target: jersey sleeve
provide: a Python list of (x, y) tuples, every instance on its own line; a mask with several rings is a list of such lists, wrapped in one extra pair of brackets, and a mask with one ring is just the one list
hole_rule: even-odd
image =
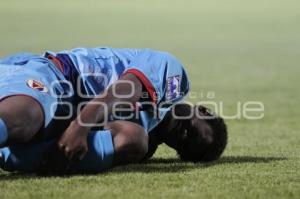
[(168, 53), (158, 51), (148, 50), (143, 50), (137, 54), (137, 55), (130, 63), (124, 72), (124, 74), (130, 73), (138, 77), (149, 94), (152, 101), (157, 104), (162, 104), (162, 106), (167, 107), (176, 102), (179, 101), (185, 97), (189, 90), (189, 81), (186, 73), (181, 63), (172, 55)]

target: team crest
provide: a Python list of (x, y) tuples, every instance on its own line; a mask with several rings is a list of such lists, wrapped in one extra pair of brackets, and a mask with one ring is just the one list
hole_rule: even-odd
[(179, 75), (176, 76), (168, 77), (167, 82), (167, 87), (166, 98), (169, 102), (170, 101), (174, 99), (179, 97), (180, 95), (180, 81), (181, 79)]
[(37, 90), (41, 92), (46, 93), (48, 92), (48, 88), (44, 86), (45, 85), (41, 82), (37, 80), (31, 79), (30, 78), (27, 82), (27, 85), (31, 88), (35, 90)]

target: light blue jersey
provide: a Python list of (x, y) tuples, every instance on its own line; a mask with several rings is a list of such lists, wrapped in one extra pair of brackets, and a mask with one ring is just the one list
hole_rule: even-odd
[(189, 89), (189, 83), (186, 72), (180, 62), (173, 56), (165, 52), (156, 51), (148, 49), (125, 49), (103, 48), (79, 48), (68, 51), (64, 51), (57, 53), (47, 52), (46, 56), (51, 55), (59, 59), (62, 64), (62, 70), (67, 80), (71, 81), (76, 93), (80, 99), (90, 98), (101, 93), (117, 80), (124, 74), (129, 73), (136, 75), (142, 83), (150, 96), (151, 101), (156, 105), (157, 110), (155, 112), (149, 109), (145, 110), (142, 106), (139, 115), (139, 121), (144, 128), (148, 132), (158, 124), (172, 105), (177, 102), (183, 99)]
[(61, 85), (54, 82), (59, 81), (65, 80), (65, 78), (61, 72), (57, 68), (49, 59), (39, 56), (27, 53), (23, 53), (7, 57), (3, 59), (0, 59), (0, 100), (1, 100), (9, 96), (18, 95), (24, 95), (29, 96), (36, 100), (40, 104), (43, 109), (44, 114), (45, 118), (45, 128), (49, 124), (53, 117), (53, 116), (62, 100), (61, 96), (63, 96), (65, 92), (70, 92)]
[[(78, 48), (73, 50), (58, 52), (60, 53), (47, 52), (42, 56), (27, 54), (18, 54), (5, 58), (0, 61), (0, 99), (13, 95), (27, 95), (32, 97), (38, 101), (43, 108), (45, 116), (45, 127), (49, 124), (53, 117), (61, 114), (64, 110), (66, 102), (72, 103), (76, 104), (81, 101), (87, 101), (96, 95), (100, 94), (123, 75), (127, 73), (131, 73), (137, 76), (141, 80), (151, 99), (158, 106), (158, 112), (154, 113), (149, 110), (139, 112), (141, 124), (148, 131), (154, 128), (163, 117), (165, 113), (174, 103), (179, 101), (187, 94), (189, 87), (189, 82), (185, 71), (179, 61), (174, 57), (168, 53), (146, 49), (123, 49), (101, 48)], [(68, 109), (73, 108), (71, 111), (75, 111), (76, 107), (67, 106)], [(56, 60), (48, 59), (51, 54)], [(159, 117), (153, 116), (157, 113)]]
[[(45, 115), (45, 129), (50, 124), (54, 117), (70, 115), (69, 112), (77, 110), (76, 106), (81, 102), (88, 101), (97, 95), (103, 92), (123, 75), (130, 73), (139, 78), (148, 94), (147, 101), (141, 99), (137, 119), (125, 119), (141, 124), (148, 133), (163, 120), (165, 115), (175, 103), (183, 99), (188, 92), (189, 88), (189, 83), (187, 75), (181, 63), (173, 56), (167, 53), (148, 49), (125, 49), (103, 48), (78, 48), (71, 50), (67, 50), (56, 53), (52, 52), (47, 52), (41, 56), (29, 54), (18, 54), (0, 60), (0, 100), (6, 97), (14, 95), (25, 95), (30, 96), (40, 103)], [(6, 169), (19, 170), (32, 170), (38, 163), (33, 161), (34, 158), (23, 157), (22, 152), (24, 148), (15, 146), (12, 153), (9, 148), (0, 149), (0, 153), (5, 156), (3, 164), (5, 168), (6, 162), (10, 163), (12, 167)], [(42, 151), (48, 143), (44, 140), (40, 147), (33, 147), (33, 151), (40, 151), (34, 155), (40, 156), (34, 160), (41, 159)], [(90, 161), (82, 162), (81, 165), (83, 169), (90, 168)], [(149, 109), (148, 101), (157, 106), (155, 110), (151, 105)], [(27, 155), (31, 153), (29, 149)], [(98, 170), (103, 168), (98, 166)], [(94, 157), (92, 154), (90, 160)], [(112, 158), (108, 158), (110, 162)]]

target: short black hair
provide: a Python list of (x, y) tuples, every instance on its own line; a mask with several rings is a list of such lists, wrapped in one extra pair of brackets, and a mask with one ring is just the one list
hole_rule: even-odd
[[(215, 160), (219, 158), (225, 149), (227, 142), (227, 128), (225, 123), (223, 119), (210, 111), (209, 109), (203, 106), (196, 106), (192, 107), (189, 105), (183, 105), (183, 111), (185, 108), (185, 112), (188, 112), (192, 110), (197, 111), (199, 113), (194, 115), (189, 121), (185, 120), (182, 121), (182, 130), (187, 131), (187, 139), (183, 142), (183, 146), (176, 150), (178, 154), (182, 161), (201, 162), (206, 162)], [(199, 115), (204, 116), (199, 118)]]

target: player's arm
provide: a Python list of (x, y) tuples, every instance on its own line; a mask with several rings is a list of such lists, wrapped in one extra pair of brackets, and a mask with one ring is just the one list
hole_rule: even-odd
[(121, 103), (123, 102), (135, 104), (142, 96), (142, 84), (138, 78), (134, 75), (129, 73), (124, 75), (117, 81), (107, 89), (106, 93), (100, 95), (96, 97), (85, 105), (76, 119), (72, 121), (70, 125), (64, 133), (58, 143), (59, 148), (64, 152), (66, 157), (71, 160), (84, 158), (83, 157), (87, 151), (87, 136), (91, 129), (91, 125), (84, 125), (87, 124), (96, 124), (100, 122), (102, 123), (107, 116), (112, 114), (113, 108), (116, 103)]
[(12, 145), (21, 143), (25, 143), (33, 139), (43, 125), (44, 116), (42, 109), (40, 105), (36, 100), (29, 96), (19, 95), (13, 95), (0, 100), (0, 148), (3, 146)]

